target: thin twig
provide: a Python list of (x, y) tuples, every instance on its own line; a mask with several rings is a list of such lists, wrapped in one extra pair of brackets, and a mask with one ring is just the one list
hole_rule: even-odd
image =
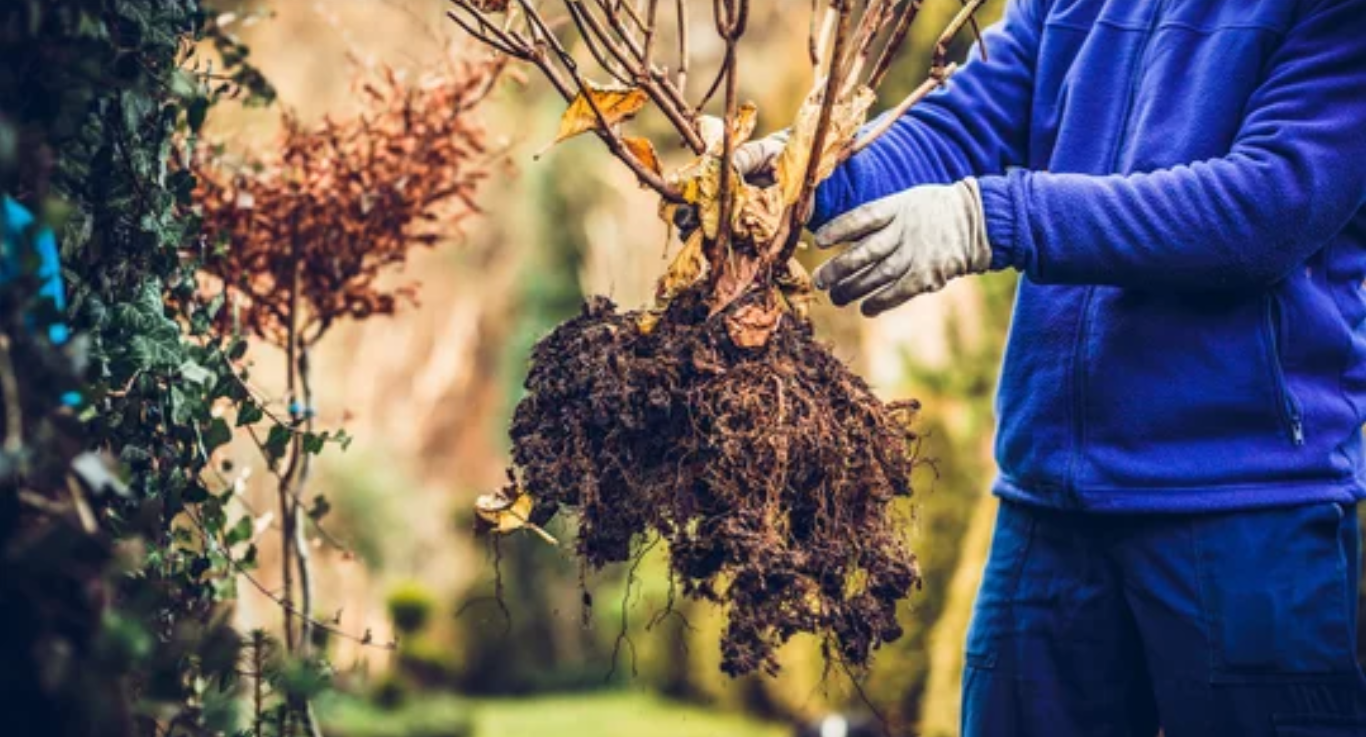
[(676, 0), (676, 6), (679, 62), (678, 66), (676, 88), (685, 96), (690, 63), (689, 20), (688, 15), (687, 0)]
[(844, 82), (835, 73), (835, 61), (841, 58), (849, 40), (851, 28), (851, 0), (835, 0), (833, 7), (838, 14), (837, 28), (829, 67), (832, 71), (827, 78), (813, 139), (811, 153), (796, 204), (792, 209), (785, 243), (778, 263), (785, 263), (799, 240), (803, 225), (808, 218), (812, 196), (818, 179), (819, 165), (829, 134), (834, 109)]
[[(311, 556), (307, 543), (304, 521), (307, 517), (302, 502), (311, 468), (312, 454), (305, 451), (300, 460), (299, 470), (291, 487), (294, 538), (287, 542), (293, 546), (298, 572), (301, 607), (299, 652), (301, 657), (307, 658), (312, 646), (313, 626), (313, 589), (310, 565)], [(306, 433), (312, 433), (314, 420), (310, 377), (309, 352), (304, 346), (299, 352), (297, 369), (302, 396), (305, 428)], [(303, 720), (311, 737), (323, 737), (311, 704), (306, 699), (303, 703)]]
[(924, 0), (908, 0), (899, 15), (892, 34), (880, 53), (868, 82), (869, 86), (873, 89), (880, 87), (890, 69), (892, 63), (903, 44), (913, 23), (916, 18)]
[(843, 158), (846, 159), (864, 150), (889, 131), (901, 117), (932, 92), (944, 85), (957, 69), (957, 65), (951, 63), (938, 74), (931, 76), (904, 99), (893, 110), (883, 114), (875, 123), (873, 127), (867, 131), (852, 145), (846, 151)]
[(726, 92), (720, 179), (718, 192), (720, 197), (719, 230), (708, 261), (713, 264), (719, 263), (719, 258), (727, 254), (735, 199), (734, 193), (737, 183), (732, 175), (733, 168), (730, 164), (735, 150), (735, 131), (738, 121), (738, 97), (737, 92), (739, 67), (738, 40), (744, 31), (747, 0), (726, 0), (725, 19), (717, 17), (718, 28), (726, 43), (726, 52), (724, 64)]
[[(302, 617), (302, 612), (290, 603), (274, 593), (257, 579), (236, 559), (230, 555), (226, 555), (229, 566), (234, 569), (235, 574), (245, 579), (260, 593), (291, 617), (297, 618)], [(326, 632), (330, 635), (351, 641), (364, 646), (391, 651), (396, 649), (396, 643), (376, 643), (370, 638), (355, 635), (313, 618), (309, 623), (314, 629)], [(207, 541), (226, 551), (228, 546), (209, 532), (203, 521), (189, 506), (183, 510)]]
[[(970, 22), (975, 25), (975, 13), (986, 0), (967, 0), (964, 5), (947, 26), (936, 42), (933, 61), (934, 70), (945, 69), (949, 66), (947, 60), (948, 46), (966, 24)], [(983, 53), (985, 58), (985, 47), (981, 46)]]
[[(534, 28), (541, 36), (570, 76), (577, 90), (594, 114), (598, 122), (595, 131), (614, 155), (632, 169), (640, 180), (667, 200), (679, 204), (683, 203), (683, 198), (666, 183), (660, 175), (648, 168), (626, 149), (625, 145), (596, 102), (587, 83), (579, 73), (577, 63), (552, 34), (539, 14), (526, 0), (518, 0)], [(540, 63), (542, 70), (550, 68), (548, 63)]]

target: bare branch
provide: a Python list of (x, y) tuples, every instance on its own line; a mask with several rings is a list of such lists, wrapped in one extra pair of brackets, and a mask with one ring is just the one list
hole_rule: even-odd
[(447, 16), (469, 34), (481, 42), (508, 56), (529, 61), (530, 50), (519, 45), (516, 39), (491, 24), (475, 9), (467, 5), (468, 0), (450, 0), (457, 8), (470, 14), (474, 18), (473, 22), (463, 18), (454, 10), (447, 10)]
[(890, 69), (892, 63), (904, 43), (909, 31), (923, 4), (923, 0), (908, 0), (902, 9), (890, 37), (880, 53), (868, 83), (871, 88), (876, 89), (881, 85)]
[(835, 0), (832, 6), (838, 14), (833, 50), (830, 55), (830, 65), (831, 72), (827, 78), (816, 128), (814, 133), (811, 153), (796, 206), (792, 209), (787, 240), (781, 252), (783, 257), (779, 262), (784, 262), (798, 243), (803, 225), (809, 216), (812, 196), (816, 186), (821, 155), (825, 148), (835, 107), (843, 82), (835, 72), (835, 64), (842, 56), (850, 39), (851, 28), (852, 0)]
[(647, 13), (644, 32), (645, 36), (642, 60), (648, 69), (652, 67), (653, 51), (656, 35), (658, 0), (648, 0)]
[(929, 94), (943, 85), (957, 69), (957, 65), (951, 63), (939, 73), (930, 76), (894, 109), (882, 115), (872, 128), (863, 134), (846, 152), (844, 158), (846, 159), (864, 150), (892, 128), (899, 119)]
[[(701, 154), (706, 150), (706, 146), (695, 126), (696, 111), (687, 104), (682, 95), (669, 81), (664, 73), (646, 63), (644, 48), (638, 44), (617, 15), (612, 13), (602, 0), (597, 0), (597, 4), (604, 9), (604, 16), (612, 31), (638, 63), (632, 66), (636, 84), (640, 86), (674, 126), (694, 153)], [(585, 21), (603, 37), (610, 36), (595, 16), (585, 8)], [(581, 4), (583, 0), (565, 0), (570, 3)]]
[[(550, 32), (543, 19), (527, 0), (518, 0), (537, 34), (542, 38), (569, 74), (576, 88), (597, 119), (596, 133), (614, 155), (629, 167), (641, 182), (655, 191), (668, 202), (683, 203), (682, 197), (667, 184), (660, 175), (648, 168), (631, 154), (596, 102), (587, 83), (578, 71), (577, 63), (559, 41)], [(552, 68), (548, 63), (542, 63), (543, 71)]]
[[(956, 15), (942, 33), (936, 43), (933, 64), (935, 70), (945, 69), (948, 65), (947, 60), (948, 46), (961, 30), (965, 24), (971, 22), (976, 32), (975, 13), (986, 0), (967, 0), (962, 8)], [(985, 55), (985, 49), (983, 45), (982, 50)]]
[(687, 0), (676, 0), (676, 4), (679, 64), (678, 64), (676, 88), (682, 93), (686, 93), (686, 88), (690, 63), (690, 55), (689, 24)]
[(724, 23), (717, 19), (726, 42), (726, 55), (724, 64), (726, 93), (720, 180), (719, 186), (720, 206), (719, 221), (722, 225), (714, 249), (715, 256), (724, 255), (729, 244), (730, 230), (733, 214), (735, 183), (732, 174), (733, 168), (730, 164), (735, 150), (735, 129), (739, 107), (737, 91), (739, 62), (738, 55), (738, 40), (743, 33), (747, 15), (747, 0), (726, 0), (726, 15)]

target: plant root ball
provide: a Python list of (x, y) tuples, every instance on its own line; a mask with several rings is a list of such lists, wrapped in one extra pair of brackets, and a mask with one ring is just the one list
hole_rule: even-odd
[(828, 655), (850, 667), (863, 669), (875, 648), (903, 634), (896, 618), (896, 604), (921, 583), (915, 559), (905, 545), (892, 499), (909, 495), (915, 437), (906, 426), (915, 404), (885, 405), (825, 347), (813, 340), (810, 326), (788, 314), (765, 347), (736, 349), (720, 319), (709, 320), (700, 292), (682, 294), (648, 335), (638, 330), (639, 313), (621, 313), (605, 298), (590, 299), (580, 316), (565, 323), (534, 348), (527, 390), (512, 423), (513, 457), (523, 488), (538, 498), (535, 519), (542, 522), (563, 508), (578, 520), (577, 554), (593, 569), (628, 560), (655, 535), (668, 542), (670, 571), (685, 595), (723, 605), (728, 619), (722, 642), (722, 669), (731, 676), (779, 669), (774, 651), (798, 632), (821, 637)]

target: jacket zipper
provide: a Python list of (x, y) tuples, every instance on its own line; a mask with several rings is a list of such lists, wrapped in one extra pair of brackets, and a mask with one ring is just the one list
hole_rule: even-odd
[(1305, 440), (1301, 410), (1296, 399), (1287, 384), (1280, 354), (1278, 316), (1278, 305), (1274, 295), (1268, 295), (1266, 301), (1266, 320), (1271, 352), (1270, 360), (1275, 386), (1280, 404), (1283, 423), (1289, 428), (1292, 441), (1296, 446), (1304, 446)]
[[(1079, 319), (1077, 340), (1072, 358), (1072, 451), (1067, 468), (1065, 482), (1071, 487), (1074, 483), (1075, 466), (1082, 451), (1083, 436), (1085, 432), (1083, 416), (1086, 391), (1086, 363), (1083, 356), (1090, 330), (1092, 304), (1095, 297), (1096, 286), (1087, 286), (1084, 291)], [(1115, 172), (1126, 142), (1139, 80), (1145, 69), (1149, 51), (1168, 0), (1159, 0), (1150, 19), (1148, 31), (1137, 54), (1136, 64), (1132, 74), (1121, 126), (1122, 135), (1117, 137), (1112, 151), (1109, 171)]]

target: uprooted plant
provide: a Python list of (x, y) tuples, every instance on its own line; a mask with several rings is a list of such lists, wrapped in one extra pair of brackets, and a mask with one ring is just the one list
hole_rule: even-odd
[[(757, 109), (739, 100), (740, 46), (750, 15), (750, 0), (713, 0), (710, 19), (725, 51), (699, 98), (689, 95), (691, 9), (687, 0), (563, 0), (564, 18), (546, 18), (543, 4), (519, 0), (452, 0), (451, 19), (498, 53), (536, 66), (569, 104), (557, 140), (592, 132), (661, 200), (661, 215), (669, 222), (680, 207), (694, 209), (699, 223), (660, 280), (653, 307), (624, 313), (600, 297), (537, 346), (512, 429), (514, 467), (507, 488), (478, 502), (482, 519), (501, 532), (537, 527), (563, 508), (578, 520), (577, 553), (590, 568), (630, 560), (658, 537), (668, 542), (670, 573), (685, 595), (718, 603), (727, 609), (721, 668), (731, 675), (779, 669), (775, 649), (802, 631), (821, 637), (827, 657), (849, 667), (864, 667), (877, 646), (901, 636), (895, 607), (920, 581), (915, 559), (903, 542), (892, 500), (909, 494), (917, 440), (909, 425), (915, 403), (884, 404), (814, 336), (804, 313), (811, 282), (794, 258), (818, 183), (953, 73), (945, 48), (985, 0), (968, 0), (938, 41), (932, 75), (880, 123), (862, 128), (868, 111), (920, 8), (921, 0), (814, 0), (809, 51), (815, 81), (791, 128), (770, 185), (746, 182), (731, 162), (734, 153), (755, 131)], [(624, 124), (653, 104), (696, 158), (678, 170), (666, 171), (649, 139), (624, 133)], [(581, 71), (591, 64), (611, 81), (593, 82)], [(705, 114), (719, 94), (722, 115)]]

